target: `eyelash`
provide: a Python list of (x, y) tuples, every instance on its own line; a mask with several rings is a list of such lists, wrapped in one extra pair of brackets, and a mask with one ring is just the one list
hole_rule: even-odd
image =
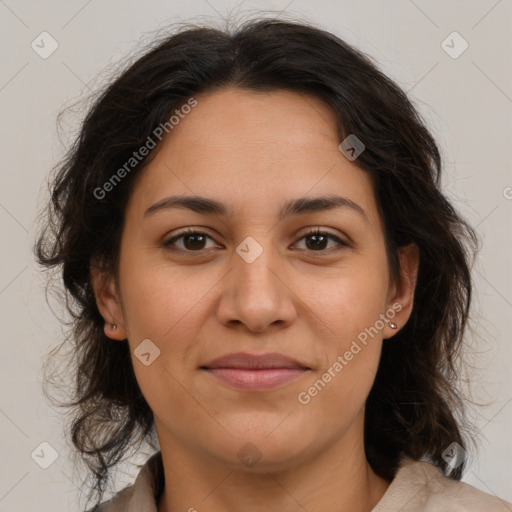
[[(334, 250), (324, 249), (316, 251), (305, 249), (300, 249), (300, 250), (312, 253), (321, 253), (328, 254), (342, 250), (351, 247), (348, 243), (331, 233), (316, 228), (311, 230), (299, 238), (298, 242), (308, 237), (323, 235), (337, 242), (341, 246)], [(176, 241), (184, 237), (197, 234), (205, 236), (213, 240), (210, 236), (205, 233), (190, 228), (186, 231), (179, 234), (163, 243), (164, 247), (174, 251), (193, 254), (194, 253), (202, 254), (206, 249), (202, 249), (195, 251), (178, 248), (173, 245)]]

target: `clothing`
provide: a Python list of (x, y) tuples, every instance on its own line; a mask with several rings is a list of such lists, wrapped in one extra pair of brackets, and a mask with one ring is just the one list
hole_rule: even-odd
[[(460, 481), (453, 480), (445, 476), (432, 464), (405, 458), (385, 494), (371, 512), (512, 512), (512, 504)], [(157, 512), (157, 502), (164, 488), (164, 476), (161, 452), (159, 451), (149, 458), (140, 471), (133, 485), (125, 487), (111, 499), (100, 504), (98, 508), (86, 512)]]

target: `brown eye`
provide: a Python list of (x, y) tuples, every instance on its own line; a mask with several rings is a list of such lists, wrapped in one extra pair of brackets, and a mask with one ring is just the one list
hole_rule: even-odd
[[(189, 230), (174, 237), (165, 242), (164, 241), (164, 246), (183, 251), (188, 252), (198, 252), (207, 248), (205, 246), (207, 239), (213, 240), (209, 236), (204, 233), (196, 231)], [(182, 239), (182, 246), (176, 246), (176, 242)]]
[(330, 240), (335, 241), (339, 246), (341, 245), (343, 247), (333, 250), (339, 250), (344, 247), (349, 247), (349, 244), (345, 242), (335, 235), (328, 232), (321, 231), (319, 229), (311, 231), (298, 240), (306, 240), (305, 244), (306, 250), (314, 252), (326, 252), (327, 246)]
[[(311, 231), (299, 239), (299, 241), (305, 240), (305, 250), (309, 252), (329, 252), (340, 250), (346, 247), (350, 247), (350, 245), (335, 235), (318, 229)], [(173, 250), (185, 252), (200, 252), (210, 248), (205, 246), (208, 240), (214, 240), (209, 236), (202, 232), (192, 230), (188, 230), (164, 242), (163, 246)], [(328, 247), (330, 241), (334, 241), (338, 247)]]

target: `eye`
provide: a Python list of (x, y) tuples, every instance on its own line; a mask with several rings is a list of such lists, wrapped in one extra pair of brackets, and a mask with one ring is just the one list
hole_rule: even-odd
[[(203, 232), (195, 231), (192, 229), (188, 230), (164, 242), (164, 246), (174, 250), (180, 250), (186, 252), (198, 252), (205, 249), (204, 245), (207, 239), (214, 240)], [(183, 245), (182, 247), (178, 247), (175, 245), (176, 241), (181, 240), (182, 238)]]
[[(200, 252), (209, 248), (204, 246), (208, 239), (213, 240), (212, 238), (203, 232), (188, 229), (188, 230), (164, 242), (164, 247), (183, 252)], [(348, 243), (331, 233), (316, 229), (310, 231), (299, 239), (299, 242), (305, 239), (306, 251), (315, 252), (332, 252), (326, 250), (329, 240), (336, 242), (340, 247), (334, 251), (343, 249), (345, 247), (351, 247)], [(177, 243), (178, 241), (182, 244), (181, 248)]]
[(341, 250), (345, 247), (350, 247), (350, 245), (335, 235), (328, 232), (322, 231), (320, 229), (316, 229), (310, 231), (305, 235), (298, 240), (300, 241), (309, 239), (310, 242), (305, 241), (306, 249), (312, 252), (333, 252), (331, 251), (326, 251), (326, 245), (329, 240), (334, 240), (337, 244), (343, 246), (333, 250)]

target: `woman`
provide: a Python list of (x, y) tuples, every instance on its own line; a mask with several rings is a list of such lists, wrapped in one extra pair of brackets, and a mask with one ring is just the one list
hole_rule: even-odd
[[(49, 267), (62, 265), (64, 283), (73, 300), (76, 385), (71, 439), (95, 477), (96, 511), (107, 511), (346, 510), (354, 512), (405, 510), (507, 510), (505, 501), (460, 482), (466, 460), (463, 406), (457, 391), (455, 369), (471, 302), (470, 257), (476, 248), (476, 236), (439, 190), (441, 163), (437, 145), (404, 93), (363, 55), (336, 37), (304, 23), (256, 19), (232, 33), (206, 28), (186, 28), (160, 42), (106, 88), (86, 117), (79, 137), (54, 181), (49, 221), (36, 246), (38, 261)], [(131, 485), (100, 505), (112, 468), (135, 442), (151, 441), (157, 449)]]

